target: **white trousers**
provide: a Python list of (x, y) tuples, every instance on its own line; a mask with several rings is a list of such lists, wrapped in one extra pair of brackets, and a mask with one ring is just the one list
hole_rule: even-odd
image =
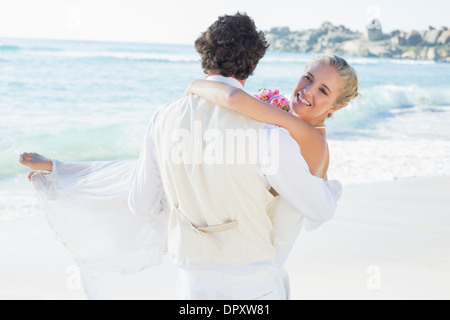
[(112, 272), (101, 272), (93, 269), (81, 263), (78, 263), (80, 270), (81, 283), (88, 300), (175, 300), (179, 298), (176, 292), (176, 282), (177, 268), (174, 267), (170, 259), (166, 257), (162, 265), (153, 267), (135, 274), (126, 275)]
[(283, 268), (268, 268), (248, 274), (229, 274), (213, 270), (188, 270), (179, 268), (178, 271), (177, 293), (180, 299), (185, 300), (289, 300), (289, 277)]

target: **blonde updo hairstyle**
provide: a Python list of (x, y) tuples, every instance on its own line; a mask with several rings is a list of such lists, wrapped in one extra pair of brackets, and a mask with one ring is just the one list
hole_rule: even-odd
[[(336, 108), (341, 108), (347, 106), (351, 100), (355, 99), (359, 95), (358, 90), (359, 89), (358, 78), (356, 71), (342, 58), (335, 55), (319, 55), (314, 58), (309, 62), (305, 68), (305, 72), (312, 64), (319, 62), (331, 67), (334, 67), (338, 72), (343, 82), (343, 86), (340, 94), (334, 103)], [(331, 117), (331, 113), (328, 117)]]

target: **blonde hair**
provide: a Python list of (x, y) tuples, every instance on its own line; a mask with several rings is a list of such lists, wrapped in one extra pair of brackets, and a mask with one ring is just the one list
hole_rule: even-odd
[[(328, 66), (333, 67), (337, 70), (344, 84), (338, 97), (335, 102), (335, 107), (340, 108), (347, 106), (351, 100), (355, 99), (359, 95), (358, 91), (359, 87), (357, 74), (354, 68), (349, 65), (346, 60), (342, 58), (335, 55), (319, 55), (314, 58), (307, 65), (305, 69), (306, 70), (314, 63), (318, 62), (323, 63)], [(329, 117), (332, 115), (330, 113)]]

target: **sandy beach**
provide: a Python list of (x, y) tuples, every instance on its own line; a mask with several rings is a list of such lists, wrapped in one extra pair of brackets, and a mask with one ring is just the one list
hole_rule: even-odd
[(291, 277), (292, 299), (450, 299), (450, 198), (450, 179), (445, 177), (440, 178), (412, 179), (349, 186), (345, 187), (335, 218), (314, 232), (301, 234), (286, 265)]
[[(450, 177), (411, 179), (345, 186), (335, 218), (315, 231), (301, 233), (286, 266), (291, 280), (291, 299), (371, 299), (450, 299), (450, 198)], [(79, 279), (79, 271), (69, 253), (56, 239), (43, 216), (0, 221), (0, 299), (57, 299), (82, 300), (86, 298)], [(113, 274), (97, 277), (90, 282), (99, 287), (99, 295), (107, 299), (176, 299), (175, 291), (174, 268), (167, 259), (164, 264), (136, 275), (124, 276)]]

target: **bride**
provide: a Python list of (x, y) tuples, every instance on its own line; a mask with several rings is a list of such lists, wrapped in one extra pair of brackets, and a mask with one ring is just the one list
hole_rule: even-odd
[[(81, 268), (98, 272), (114, 272), (124, 274), (134, 274), (161, 263), (166, 248), (167, 215), (159, 215), (162, 220), (149, 222), (146, 218), (132, 214), (129, 208), (129, 193), (137, 162), (132, 161), (87, 162), (65, 162), (50, 159), (35, 153), (22, 153), (19, 160), (24, 165), (32, 169), (29, 176), (44, 210), (49, 223), (61, 241), (72, 253)], [(241, 90), (218, 82), (203, 80), (195, 80), (189, 87), (186, 93), (197, 95), (211, 102), (234, 110), (258, 121), (275, 125), (285, 128), (298, 144), (302, 155), (312, 174), (321, 179), (329, 186), (336, 199), (340, 196), (341, 187), (337, 181), (328, 181), (327, 174), (330, 159), (326, 137), (325, 120), (338, 110), (344, 107), (358, 95), (358, 81), (356, 73), (343, 58), (333, 56), (317, 56), (306, 67), (290, 98), (290, 113), (259, 100)], [(302, 227), (313, 229), (318, 227), (307, 223), (298, 212), (278, 195), (271, 206), (274, 211), (274, 243), (277, 253), (277, 260), (280, 265), (284, 264)]]

